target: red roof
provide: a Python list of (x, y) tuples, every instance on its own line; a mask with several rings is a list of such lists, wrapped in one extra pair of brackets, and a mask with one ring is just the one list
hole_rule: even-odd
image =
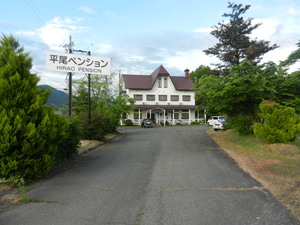
[(171, 76), (170, 75), (165, 68), (161, 65), (151, 74), (149, 75), (138, 75), (122, 74), (125, 85), (126, 90), (127, 89), (144, 90), (151, 90), (158, 76), (170, 76), (171, 80), (176, 90), (180, 90), (184, 91), (187, 90), (191, 90), (193, 83), (190, 79), (186, 78), (183, 75), (182, 77), (178, 76)]

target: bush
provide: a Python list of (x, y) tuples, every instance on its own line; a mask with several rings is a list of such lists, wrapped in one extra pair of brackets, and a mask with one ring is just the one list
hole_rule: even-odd
[(31, 74), (32, 59), (12, 36), (8, 37), (4, 36), (0, 41), (0, 176), (7, 179), (14, 177), (21, 180), (22, 179), (27, 182), (41, 178), (48, 173), (56, 162), (56, 156), (58, 147), (65, 139), (67, 135), (67, 124), (63, 117), (54, 114), (54, 109), (44, 106), (51, 91), (39, 90), (37, 84), (39, 80), (36, 74)]
[(125, 125), (128, 126), (133, 126), (133, 124), (132, 120), (128, 119), (125, 120)]
[(196, 121), (193, 121), (193, 123), (192, 121), (190, 125), (199, 125), (200, 123)]
[(246, 135), (251, 134), (253, 133), (252, 124), (252, 117), (251, 117), (247, 115), (241, 115), (243, 114), (235, 116), (234, 117), (230, 117), (228, 121), (229, 123), (230, 124), (226, 124), (225, 129), (228, 129), (229, 126), (236, 131), (241, 135)]
[(256, 123), (254, 126), (254, 134), (259, 138), (269, 143), (282, 143), (293, 142), (297, 140), (297, 135), (300, 131), (300, 123), (295, 112), (295, 109), (290, 107), (285, 107), (272, 101), (263, 101), (259, 106), (260, 111), (259, 116), (263, 119), (263, 123)]
[(165, 126), (163, 125), (168, 126), (170, 125), (168, 121), (165, 121), (165, 124), (162, 120), (160, 123), (161, 126)]
[(98, 111), (92, 111), (91, 114), (91, 120), (89, 124), (88, 118), (88, 114), (87, 112), (83, 112), (78, 115), (79, 123), (82, 128), (83, 136), (83, 138), (93, 140), (102, 140), (106, 134), (112, 133), (116, 132), (117, 126), (117, 124), (113, 118), (106, 114)]
[[(67, 136), (63, 143), (60, 144), (59, 147), (56, 157), (57, 162), (61, 162), (67, 160), (71, 158), (78, 153), (77, 152), (77, 151), (80, 145), (80, 140), (82, 136), (82, 130), (79, 124), (78, 120), (73, 118), (73, 120), (72, 118), (68, 124), (68, 127), (66, 132), (67, 134)], [(65, 119), (68, 120), (68, 118)]]
[(6, 178), (14, 176), (25, 178), (24, 179), (29, 182), (41, 178), (50, 172), (50, 171), (56, 162), (56, 156), (59, 144), (66, 138), (66, 129), (67, 127), (65, 121), (58, 115), (54, 115), (54, 113), (44, 114), (43, 117), (37, 126), (34, 123), (33, 117), (31, 117), (31, 121), (24, 115), (15, 114), (15, 118), (12, 113), (13, 118), (6, 114), (5, 110), (0, 113), (1, 123), (3, 127), (0, 137), (0, 175)]

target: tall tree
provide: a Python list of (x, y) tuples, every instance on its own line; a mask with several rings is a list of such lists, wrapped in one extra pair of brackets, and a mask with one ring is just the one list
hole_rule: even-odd
[(50, 92), (41, 90), (37, 87), (38, 78), (35, 74), (31, 74), (30, 70), (32, 66), (32, 59), (20, 46), (18, 41), (11, 36), (3, 36), (0, 42), (0, 176), (7, 177), (15, 176), (29, 180), (40, 178), (49, 172), (56, 161), (56, 154), (58, 150), (58, 146), (66, 137), (67, 123), (59, 116), (54, 114), (54, 109), (45, 106), (46, 101)]
[(298, 61), (300, 60), (300, 41), (296, 44), (298, 48), (298, 49), (292, 52), (288, 57), (288, 58), (280, 63), (280, 66), (287, 67), (294, 64)]
[(193, 86), (199, 90), (196, 93), (196, 100), (200, 99), (207, 107), (208, 113), (223, 113), (229, 116), (235, 116), (240, 114), (247, 115), (254, 117), (260, 103), (264, 99), (273, 99), (274, 97), (275, 91), (273, 87), (269, 85), (268, 77), (262, 75), (261, 67), (254, 66), (248, 62), (244, 62), (239, 65), (231, 68), (228, 76), (220, 77), (210, 75), (201, 77), (198, 83)]
[(253, 18), (249, 18), (245, 20), (242, 16), (251, 6), (250, 5), (246, 5), (231, 3), (229, 2), (227, 7), (231, 9), (231, 13), (225, 13), (222, 15), (230, 20), (221, 22), (214, 26), (214, 30), (210, 33), (214, 36), (220, 41), (214, 46), (203, 51), (208, 55), (213, 55), (219, 58), (225, 65), (218, 64), (218, 67), (228, 69), (241, 63), (241, 62), (246, 60), (250, 62), (254, 65), (257, 65), (261, 60), (263, 55), (268, 52), (278, 47), (280, 47), (275, 44), (270, 46), (270, 42), (264, 40), (250, 39), (250, 35), (252, 31), (259, 27), (261, 24), (252, 25)]

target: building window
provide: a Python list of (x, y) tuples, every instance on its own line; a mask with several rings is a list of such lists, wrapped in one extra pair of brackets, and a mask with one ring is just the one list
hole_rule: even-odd
[(158, 88), (162, 88), (162, 81), (160, 77), (158, 79)]
[(171, 95), (171, 101), (179, 101), (179, 95)]
[(179, 113), (178, 112), (174, 112), (174, 119), (179, 119)]
[(143, 99), (143, 95), (136, 95), (136, 94), (132, 97), (134, 97), (134, 100), (138, 101), (142, 101)]
[(183, 101), (191, 101), (191, 96), (189, 95), (183, 95), (182, 98)]
[(155, 95), (147, 95), (146, 97), (147, 101), (155, 101)]
[(159, 101), (167, 101), (167, 95), (159, 95)]
[(134, 110), (134, 119), (141, 119), (142, 117), (142, 112), (140, 112), (140, 118), (139, 115), (139, 110)]
[(166, 78), (164, 78), (164, 88), (168, 88), (168, 79)]
[(181, 117), (181, 119), (189, 119), (189, 110), (182, 110)]

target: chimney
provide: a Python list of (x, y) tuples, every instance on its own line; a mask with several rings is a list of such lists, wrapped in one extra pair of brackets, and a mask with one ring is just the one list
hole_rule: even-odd
[(185, 72), (185, 78), (188, 79), (189, 79), (190, 73), (189, 75), (189, 71), (191, 70), (187, 69), (183, 72)]

